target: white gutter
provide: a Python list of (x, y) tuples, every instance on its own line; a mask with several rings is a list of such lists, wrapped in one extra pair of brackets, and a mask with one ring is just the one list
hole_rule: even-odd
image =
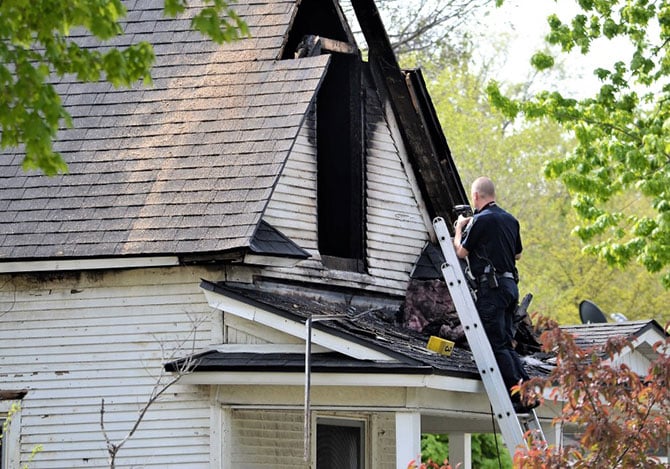
[(24, 261), (0, 262), (0, 274), (31, 272), (56, 271), (91, 270), (136, 268), (145, 267), (156, 267), (175, 266), (179, 265), (179, 258), (175, 256), (159, 256), (157, 257), (126, 257), (106, 258), (84, 259), (74, 259), (31, 261)]
[[(399, 387), (422, 388), (470, 393), (483, 393), (484, 389), (481, 380), (469, 378), (462, 378), (434, 375), (383, 373), (333, 373), (311, 372), (311, 386), (344, 386), (367, 387)], [(180, 383), (203, 385), (232, 385), (305, 386), (305, 374), (301, 372), (262, 372), (254, 371), (248, 372), (224, 371), (220, 372), (210, 371), (196, 372), (181, 376)]]

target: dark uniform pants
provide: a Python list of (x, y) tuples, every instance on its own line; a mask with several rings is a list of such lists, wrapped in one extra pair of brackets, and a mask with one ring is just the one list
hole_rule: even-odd
[[(498, 278), (499, 288), (490, 288), (487, 282), (482, 282), (478, 287), (476, 306), (484, 328), (490, 343), (504, 382), (508, 390), (522, 379), (527, 381), (529, 378), (518, 355), (513, 349), (511, 336), (513, 316), (519, 298), (518, 287), (512, 278)], [(513, 400), (518, 399), (514, 395)]]

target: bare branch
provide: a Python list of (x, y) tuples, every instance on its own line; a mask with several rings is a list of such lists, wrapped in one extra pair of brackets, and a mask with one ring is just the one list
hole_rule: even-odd
[(191, 373), (200, 361), (193, 357), (197, 340), (197, 329), (204, 322), (205, 317), (194, 318), (188, 315), (192, 325), (191, 329), (187, 335), (175, 345), (168, 354), (165, 343), (154, 337), (159, 345), (162, 357), (162, 363), (174, 361), (177, 355), (183, 353), (186, 344), (190, 341), (190, 349), (185, 357), (179, 361), (176, 370), (171, 374), (169, 379), (165, 381), (167, 375), (164, 366), (160, 366), (160, 371), (146, 403), (141, 407), (133, 425), (124, 438), (115, 443), (110, 438), (106, 430), (104, 421), (105, 411), (105, 402), (102, 398), (100, 414), (100, 425), (105, 441), (109, 457), (110, 469), (114, 469), (117, 455), (119, 451), (129, 439), (133, 437), (151, 406), (169, 389), (185, 375)]

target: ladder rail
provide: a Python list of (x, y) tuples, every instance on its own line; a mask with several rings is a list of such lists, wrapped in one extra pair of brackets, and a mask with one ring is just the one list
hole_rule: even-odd
[[(515, 411), (510, 397), (505, 385), (487, 336), (481, 321), (459, 260), (457, 256), (445, 222), (443, 218), (438, 217), (433, 220), (433, 227), (440, 244), (445, 260), (441, 268), (443, 276), (448, 288), (482, 379), (483, 384), (488, 396), (505, 445), (513, 458), (515, 450), (519, 447), (529, 448), (525, 436), (526, 431)], [(542, 433), (535, 412), (531, 411), (537, 426), (533, 431)], [(545, 435), (540, 435), (543, 440)]]

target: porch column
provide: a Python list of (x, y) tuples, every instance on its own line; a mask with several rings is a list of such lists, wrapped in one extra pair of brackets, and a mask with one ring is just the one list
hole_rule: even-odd
[(550, 427), (541, 424), (543, 432), (547, 441), (547, 444), (552, 445), (559, 447), (563, 446), (563, 435), (564, 427), (561, 422), (558, 422)]
[(413, 460), (419, 461), (421, 453), (421, 417), (419, 412), (395, 412), (395, 432), (396, 454), (396, 469), (406, 469), (409, 462)]
[(472, 459), (471, 434), (462, 432), (454, 432), (448, 434), (449, 438), (449, 463), (454, 467), (460, 463), (459, 469), (472, 469)]

